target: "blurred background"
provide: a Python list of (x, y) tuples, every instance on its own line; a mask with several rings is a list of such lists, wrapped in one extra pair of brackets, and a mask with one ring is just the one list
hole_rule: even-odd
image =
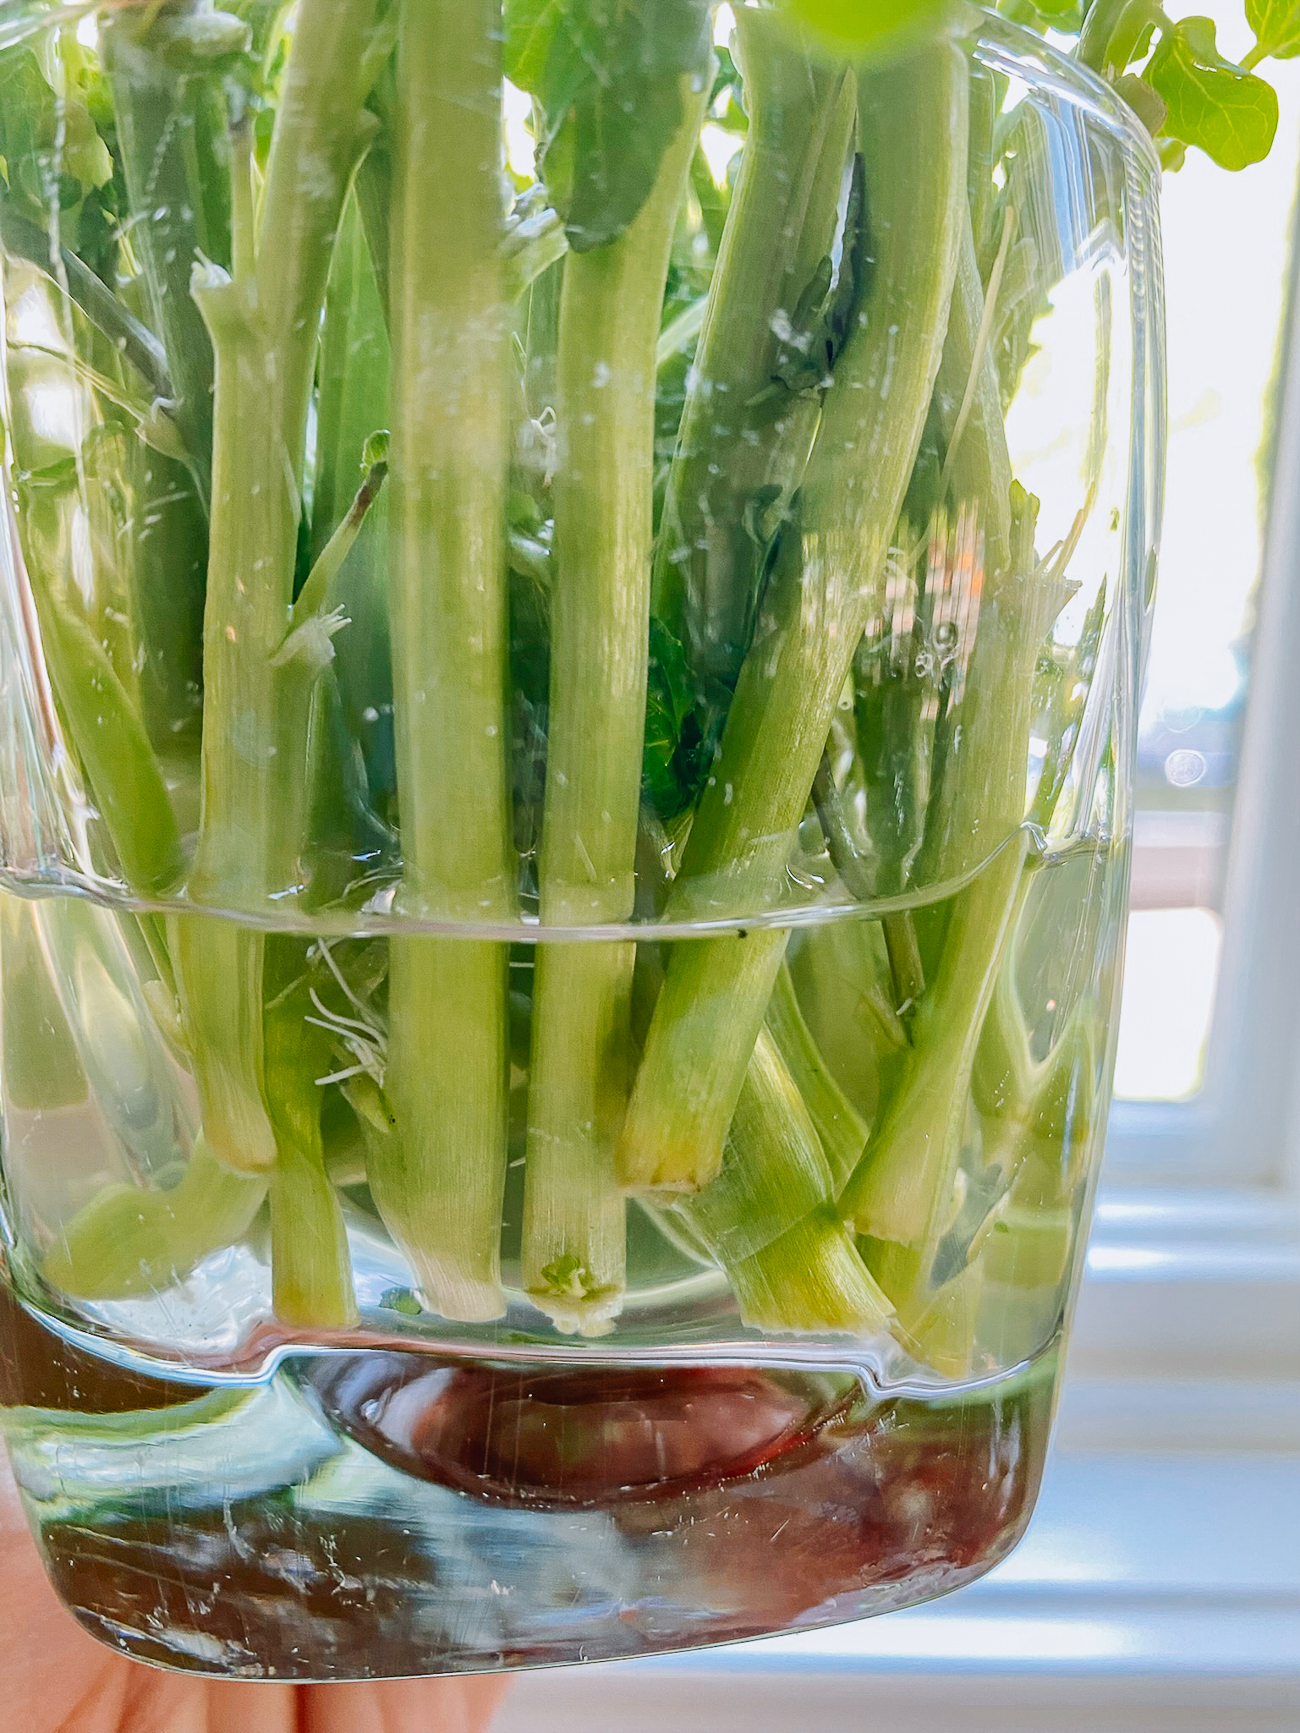
[[(1300, 313), (1296, 305), (1296, 194), (1300, 155), (1300, 58), (1271, 65), (1282, 112), (1276, 147), (1264, 165), (1230, 176), (1194, 151), (1163, 189), (1169, 368), (1168, 483), (1159, 594), (1141, 719), (1130, 926), (1114, 1110), (1099, 1208), (1053, 1453), (1040, 1506), (1023, 1546), (988, 1579), (937, 1604), (861, 1624), (689, 1656), (527, 1676), (516, 1684), (497, 1733), (658, 1733), (860, 1728), (1144, 1733), (1295, 1733), (1300, 1717), (1300, 1049)], [(1251, 42), (1239, 0), (1211, 5), (1223, 54), (1236, 58)]]
[[(1162, 198), (1167, 292), (1169, 388), (1168, 473), (1159, 592), (1141, 720), (1131, 922), (1116, 1094), (1134, 1100), (1176, 1100), (1193, 1096), (1201, 1084), (1221, 946), (1225, 868), (1250, 680), (1257, 592), (1275, 439), (1278, 383), (1283, 365), (1300, 141), (1300, 62), (1279, 62), (1274, 67), (1281, 114), (1277, 141), (1269, 159), (1242, 175), (1225, 174), (1194, 150), (1177, 174), (1165, 176)], [(1249, 40), (1241, 8), (1220, 0), (1213, 8), (1224, 55), (1243, 51)]]

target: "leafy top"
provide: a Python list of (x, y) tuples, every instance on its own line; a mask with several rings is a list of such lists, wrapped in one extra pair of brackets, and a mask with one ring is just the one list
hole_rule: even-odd
[(1165, 103), (1164, 130), (1174, 138), (1199, 147), (1223, 168), (1238, 170), (1263, 159), (1271, 147), (1278, 124), (1277, 95), (1265, 81), (1218, 55), (1215, 24), (1207, 17), (1189, 17), (1162, 35), (1145, 78)]
[(542, 168), (552, 200), (564, 220), (570, 248), (580, 253), (616, 239), (635, 219), (655, 183), (663, 153), (683, 120), (686, 85), (710, 77), (709, 0), (506, 0), (505, 70), (512, 83), (533, 95), (541, 112)]
[(1282, 59), (1294, 57), (1300, 53), (1300, 0), (1246, 0), (1246, 17), (1256, 37), (1261, 59), (1265, 56)]
[[(1240, 64), (1227, 60), (1218, 51), (1214, 21), (1201, 15), (1173, 21), (1155, 0), (1003, 0), (1001, 9), (1029, 25), (1076, 37), (1075, 57), (1108, 80), (1157, 140), (1164, 165), (1176, 169), (1189, 146), (1199, 148), (1221, 166), (1235, 171), (1262, 160), (1271, 148), (1278, 121), (1277, 95), (1253, 70), (1263, 59), (1300, 56), (1300, 0), (1246, 0), (1246, 15), (1257, 42)], [(859, 52), (887, 46), (908, 33), (928, 29), (959, 12), (958, 0), (775, 0), (792, 19), (840, 49)]]

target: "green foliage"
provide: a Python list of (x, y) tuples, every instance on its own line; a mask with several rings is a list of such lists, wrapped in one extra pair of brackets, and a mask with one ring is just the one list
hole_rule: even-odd
[(34, 48), (21, 44), (0, 56), (0, 154), (5, 158), (8, 195), (35, 221), (47, 223), (51, 212), (74, 207), (88, 194), (106, 185), (113, 176), (113, 161), (97, 131), (87, 100), (94, 82), (93, 72), (83, 56), (73, 57), (65, 79), (67, 90), (62, 96), (50, 85)]
[(543, 112), (542, 168), (553, 202), (564, 218), (570, 247), (580, 253), (607, 244), (630, 226), (654, 187), (663, 153), (684, 120), (685, 82), (709, 77), (710, 38), (707, 0), (515, 0), (506, 6), (506, 75), (534, 96)]
[(642, 781), (644, 797), (655, 813), (665, 821), (676, 817), (694, 802), (711, 756), (711, 747), (700, 725), (683, 648), (662, 621), (653, 617), (650, 624), (649, 673)]
[(1237, 171), (1263, 159), (1271, 147), (1279, 119), (1276, 93), (1253, 69), (1267, 58), (1288, 58), (1300, 54), (1300, 4), (1295, 0), (1247, 0), (1246, 14), (1257, 43), (1237, 64), (1219, 53), (1214, 20), (1198, 15), (1175, 21), (1150, 0), (1093, 0), (1078, 10), (1075, 0), (1005, 0), (1001, 9), (1030, 27), (1077, 35), (1073, 56), (1107, 80), (1157, 142), (1165, 169), (1177, 169), (1188, 147), (1200, 148), (1222, 167)]
[(1147, 79), (1166, 105), (1164, 132), (1184, 144), (1198, 146), (1224, 169), (1239, 170), (1268, 156), (1276, 131), (1279, 116), (1276, 94), (1266, 82), (1223, 58), (1217, 51), (1215, 25), (1209, 18), (1191, 16), (1163, 35), (1148, 70)]
[(1259, 55), (1282, 59), (1300, 56), (1300, 5), (1294, 0), (1246, 0), (1246, 17), (1256, 37)]

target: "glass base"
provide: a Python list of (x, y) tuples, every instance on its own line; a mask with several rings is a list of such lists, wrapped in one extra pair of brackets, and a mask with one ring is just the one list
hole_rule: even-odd
[(218, 1677), (290, 1680), (366, 1679), (533, 1666), (647, 1654), (844, 1621), (918, 1602), (975, 1579), (1011, 1550), (1027, 1522), (1040, 1478), (1050, 1421), (1054, 1355), (995, 1383), (954, 1396), (882, 1395), (857, 1376), (715, 1365), (672, 1370), (507, 1368), (380, 1352), (303, 1356), (257, 1384), (209, 1389), (135, 1377), (87, 1356), (27, 1318), (13, 1331), (6, 1426), (15, 1473), (52, 1579), (72, 1614), (96, 1637), (140, 1661)]

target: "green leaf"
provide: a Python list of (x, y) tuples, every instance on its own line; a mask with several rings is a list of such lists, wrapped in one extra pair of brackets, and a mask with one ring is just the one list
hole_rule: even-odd
[(663, 151), (682, 121), (684, 80), (708, 77), (711, 64), (708, 0), (509, 0), (506, 9), (505, 69), (512, 81), (535, 96), (543, 114), (541, 170), (555, 208), (564, 219), (569, 246), (580, 253), (608, 243), (630, 226), (655, 183)]
[(1150, 134), (1154, 137), (1165, 126), (1167, 115), (1166, 104), (1158, 92), (1143, 79), (1133, 74), (1125, 73), (1114, 80), (1114, 87), (1117, 94), (1129, 105)]
[(1261, 59), (1265, 55), (1281, 59), (1300, 56), (1300, 0), (1246, 0), (1246, 17), (1256, 37)]
[(863, 165), (860, 156), (854, 162), (842, 234), (840, 266), (835, 267), (830, 256), (823, 257), (791, 314), (780, 318), (779, 347), (773, 367), (773, 379), (794, 392), (824, 388), (848, 336), (852, 318), (862, 296), (865, 265), (865, 189)]
[(1197, 146), (1222, 167), (1237, 171), (1268, 156), (1278, 124), (1278, 99), (1268, 84), (1218, 55), (1213, 21), (1203, 16), (1183, 19), (1163, 36), (1145, 76), (1166, 104), (1165, 134), (1184, 144)]
[(683, 648), (664, 623), (654, 616), (650, 622), (650, 651), (642, 777), (643, 794), (660, 819), (671, 819), (686, 809), (697, 792), (704, 762), (704, 742), (694, 710), (693, 698)]
[(1043, 18), (1050, 21), (1055, 27), (1076, 34), (1082, 25), (1083, 14), (1087, 9), (1086, 0), (1033, 0), (1033, 9)]
[(504, 67), (507, 78), (519, 88), (534, 94), (540, 94), (552, 45), (570, 4), (570, 0), (508, 0), (505, 10), (505, 28)]
[(942, 23), (957, 10), (955, 0), (779, 0), (780, 7), (797, 22), (843, 48), (858, 50), (886, 45), (894, 38), (923, 33)]

